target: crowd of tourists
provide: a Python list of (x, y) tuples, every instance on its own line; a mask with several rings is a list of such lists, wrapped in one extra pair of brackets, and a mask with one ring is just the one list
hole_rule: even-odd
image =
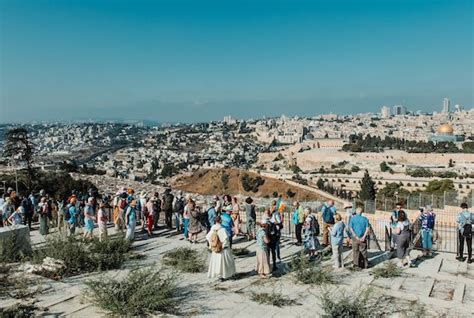
[[(38, 220), (40, 235), (48, 235), (51, 227), (56, 227), (58, 232), (70, 236), (76, 235), (76, 228), (82, 228), (83, 239), (91, 239), (97, 227), (99, 241), (107, 240), (108, 227), (113, 225), (118, 231), (124, 231), (126, 240), (134, 241), (137, 232), (152, 237), (158, 228), (158, 223), (162, 218), (166, 227), (179, 233), (181, 239), (197, 245), (202, 232), (212, 253), (209, 268), (209, 277), (226, 279), (234, 275), (236, 270), (232, 249), (233, 242), (240, 238), (256, 242), (256, 270), (262, 278), (269, 277), (282, 261), (281, 252), (281, 239), (284, 226), (291, 226), (296, 238), (295, 245), (302, 247), (310, 259), (316, 259), (324, 253), (332, 253), (335, 270), (344, 267), (343, 251), (344, 245), (352, 248), (352, 265), (364, 269), (369, 267), (368, 242), (373, 232), (369, 221), (360, 207), (345, 206), (342, 214), (338, 212), (333, 200), (326, 201), (319, 210), (304, 207), (297, 201), (293, 202), (292, 213), (284, 213), (289, 208), (281, 196), (275, 200), (261, 213), (257, 213), (257, 208), (252, 198), (248, 197), (242, 202), (230, 195), (216, 196), (206, 203), (206, 209), (190, 195), (183, 197), (183, 192), (166, 189), (163, 193), (143, 191), (137, 194), (133, 189), (123, 188), (113, 194), (101, 196), (93, 188), (84, 193), (73, 190), (70, 195), (62, 198), (50, 195), (43, 190), (22, 197), (10, 187), (0, 199), (0, 226), (26, 225), (32, 230), (32, 222)], [(401, 267), (414, 266), (409, 254), (415, 241), (420, 238), (424, 257), (432, 257), (436, 215), (430, 205), (421, 208), (416, 222), (420, 227), (414, 239), (414, 226), (399, 203), (390, 216), (391, 247), (397, 256)], [(469, 212), (467, 204), (463, 203), (457, 219), (458, 260), (472, 263), (472, 225), (474, 221), (474, 213)], [(464, 258), (464, 246), (467, 246), (468, 258)], [(285, 224), (285, 215), (291, 218)]]

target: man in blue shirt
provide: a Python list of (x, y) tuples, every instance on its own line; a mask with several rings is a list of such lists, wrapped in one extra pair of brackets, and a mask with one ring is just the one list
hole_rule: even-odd
[[(349, 226), (352, 236), (353, 263), (354, 267), (368, 268), (367, 238), (369, 231), (369, 223), (368, 219), (364, 216), (362, 216), (362, 208), (356, 208), (356, 215), (352, 217)], [(363, 265), (361, 266), (360, 256), (362, 256)]]

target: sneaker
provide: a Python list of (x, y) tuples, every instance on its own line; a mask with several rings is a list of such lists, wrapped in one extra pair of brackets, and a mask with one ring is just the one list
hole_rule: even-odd
[(459, 262), (464, 262), (465, 260), (465, 258), (460, 256), (459, 256), (455, 258), (457, 259), (455, 260), (461, 261)]
[(470, 264), (474, 261), (472, 259), (468, 259), (467, 262), (469, 264)]

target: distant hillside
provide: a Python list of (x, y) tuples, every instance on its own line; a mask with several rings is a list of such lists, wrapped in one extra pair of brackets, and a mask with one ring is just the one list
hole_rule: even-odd
[(281, 180), (262, 176), (256, 173), (235, 169), (203, 169), (195, 172), (193, 174), (180, 176), (174, 180), (172, 187), (180, 189), (184, 191), (206, 195), (211, 195), (215, 194), (220, 195), (224, 194), (237, 195), (272, 198), (281, 194), (285, 199), (292, 200), (310, 201), (315, 200), (325, 200), (322, 197), (315, 193), (301, 188), (297, 186), (290, 185)]

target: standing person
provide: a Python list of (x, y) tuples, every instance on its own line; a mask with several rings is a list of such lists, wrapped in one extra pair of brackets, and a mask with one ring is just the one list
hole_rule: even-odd
[[(369, 231), (369, 222), (367, 218), (362, 215), (362, 208), (356, 208), (356, 215), (351, 218), (351, 221), (349, 226), (351, 231), (352, 237), (353, 264), (354, 267), (368, 268), (367, 238)], [(362, 266), (360, 261), (361, 261), (360, 257), (362, 257)]]
[(298, 201), (293, 202), (294, 210), (292, 218), (292, 223), (294, 224), (295, 228), (295, 232), (297, 240), (296, 246), (301, 246), (303, 241), (302, 238), (302, 231), (304, 220), (304, 212)]
[(137, 202), (136, 200), (132, 200), (128, 206), (127, 205), (125, 216), (125, 220), (127, 228), (125, 239), (130, 240), (128, 241), (133, 241), (135, 237), (135, 233), (137, 214), (136, 208), (137, 206)]
[(208, 278), (213, 278), (217, 277), (222, 280), (228, 279), (234, 275), (236, 271), (234, 258), (230, 246), (229, 238), (225, 229), (221, 225), (221, 217), (216, 215), (215, 223), (207, 234), (206, 237), (212, 252), (209, 265)]
[(236, 239), (238, 235), (240, 235), (241, 234), (240, 223), (241, 225), (240, 208), (237, 197), (234, 196), (232, 200), (232, 217), (234, 225), (234, 239)]
[[(155, 217), (157, 217), (158, 213), (156, 207), (157, 209), (156, 202), (157, 198), (153, 195), (148, 201), (146, 204), (148, 214), (147, 217), (147, 231), (150, 236), (152, 232), (156, 223), (155, 222)], [(151, 220), (151, 225), (150, 223)]]
[(217, 214), (220, 214), (222, 211), (222, 203), (218, 195), (215, 195), (214, 198), (215, 203), (216, 201), (216, 205), (215, 207)]
[(67, 231), (66, 227), (65, 212), (67, 205), (66, 199), (62, 199), (57, 201), (58, 212), (57, 221), (57, 225), (59, 233), (63, 233), (63, 231)]
[(202, 231), (201, 226), (199, 215), (199, 210), (198, 210), (194, 201), (190, 201), (189, 218), (189, 237), (192, 244), (196, 244), (197, 242), (197, 235)]
[(246, 204), (245, 208), (246, 214), (246, 231), (247, 239), (250, 241), (255, 239), (256, 235), (255, 229), (256, 222), (256, 218), (255, 205), (253, 204), (253, 200), (250, 196), (245, 200)]
[(431, 204), (426, 207), (427, 208), (422, 210), (420, 214), (419, 219), (421, 223), (422, 244), (423, 250), (423, 256), (432, 257), (433, 234), (435, 223), (436, 216), (433, 210)]
[(196, 205), (189, 194), (187, 198), (187, 203), (184, 209), (183, 216), (183, 228), (184, 238), (189, 241), (189, 230), (190, 216), (190, 212), (192, 208), (193, 205)]
[(153, 228), (154, 230), (158, 230), (158, 223), (160, 218), (160, 214), (162, 210), (162, 200), (161, 200), (158, 192), (155, 192), (153, 196), (153, 219), (154, 223), (153, 224)]
[(162, 202), (162, 210), (164, 211), (165, 215), (165, 222), (168, 228), (172, 229), (172, 221), (173, 205), (174, 197), (172, 193), (171, 194), (171, 189), (167, 188), (165, 191)]
[(42, 197), (38, 206), (39, 208), (40, 234), (46, 236), (49, 232), (49, 226), (48, 222), (50, 213), (50, 208), (46, 197)]
[(391, 218), (390, 217), (391, 233), (391, 243), (390, 241), (391, 247), (391, 251), (395, 250), (396, 246), (397, 239), (396, 235), (397, 235), (395, 230), (397, 226), (399, 213), (402, 211), (402, 205), (401, 203), (397, 203), (394, 211), (392, 211)]
[(304, 219), (305, 217), (304, 226), (304, 250), (308, 253), (310, 257), (314, 257), (316, 254), (316, 252), (320, 245), (319, 241), (317, 237), (320, 231), (318, 222), (316, 216), (312, 214), (309, 208), (304, 209)]
[(23, 212), (22, 214), (23, 209), (21, 205), (9, 216), (8, 220), (8, 224), (9, 222), (12, 226), (21, 225), (22, 223), (22, 218)]
[(269, 240), (268, 244), (267, 242), (268, 249), (271, 255), (273, 267), (272, 266), (272, 271), (276, 271), (277, 267), (276, 262), (277, 254), (276, 250), (278, 242), (280, 238), (279, 230), (277, 229), (277, 225), (276, 223), (271, 221), (271, 219), (268, 219), (264, 222), (268, 223), (268, 225), (266, 229), (267, 231), (267, 237)]
[(465, 260), (464, 255), (464, 242), (466, 242), (468, 255), (467, 263), (472, 263), (472, 229), (474, 222), (474, 213), (469, 212), (467, 203), (462, 203), (461, 206), (462, 211), (458, 215), (457, 219), (458, 227), (458, 244), (459, 248), (458, 250), (458, 254), (456, 258), (457, 260), (462, 262)]
[(336, 208), (334, 205), (334, 200), (329, 200), (322, 206), (323, 232), (322, 245), (324, 246), (328, 246), (329, 244), (329, 234), (330, 229), (329, 228), (335, 223), (334, 218), (334, 216), (336, 212)]
[(331, 235), (331, 242), (333, 254), (333, 258), (335, 262), (334, 267), (336, 269), (344, 267), (343, 256), (343, 245), (344, 239), (345, 225), (340, 214), (336, 213), (334, 218), (336, 223), (331, 229), (330, 233)]
[(32, 229), (32, 227), (31, 227), (34, 211), (34, 207), (29, 198), (25, 197), (24, 197), (22, 201), (22, 205), (24, 210), (24, 225), (28, 225), (30, 232)]
[(14, 206), (11, 201), (10, 197), (6, 197), (4, 201), (4, 202), (2, 210), (2, 217), (1, 221), (4, 227), (8, 225), (8, 218), (9, 218), (11, 214), (13, 214), (15, 210)]
[(66, 208), (66, 216), (65, 218), (68, 224), (69, 234), (69, 236), (74, 236), (76, 227), (78, 219), (77, 221), (77, 219), (79, 212), (77, 206), (77, 200), (76, 196), (75, 196), (70, 199), (70, 202)]
[[(352, 206), (353, 205), (349, 203), (345, 205), (344, 208), (346, 212), (347, 223), (344, 224), (350, 224), (350, 222), (351, 218), (355, 215), (355, 211)], [(351, 233), (349, 227), (347, 227), (346, 226), (345, 231), (346, 246), (350, 247), (352, 246), (351, 239)]]
[(183, 196), (183, 192), (179, 191), (177, 196), (176, 196), (173, 208), (175, 220), (175, 226), (176, 230), (179, 234), (183, 232), (184, 223), (183, 225), (183, 217), (185, 206), (185, 200)]
[(113, 213), (113, 222), (115, 226), (116, 229), (119, 230), (123, 229), (124, 223), (125, 225), (123, 214), (124, 214), (122, 204), (125, 208), (126, 206), (126, 201), (122, 200), (126, 200), (126, 195), (123, 191), (119, 191), (114, 198), (112, 203)]
[(140, 209), (140, 218), (142, 225), (142, 230), (145, 230), (146, 226), (147, 217), (148, 213), (147, 200), (147, 193), (144, 191), (142, 191), (139, 197)]
[(269, 225), (269, 221), (263, 222), (259, 224), (260, 227), (256, 235), (256, 245), (257, 267), (257, 272), (261, 278), (268, 278), (271, 272), (270, 269), (270, 261), (268, 249), (268, 244), (271, 242), (267, 235), (267, 229)]
[(84, 218), (85, 228), (83, 238), (86, 239), (92, 239), (93, 235), (94, 223), (95, 218), (94, 203), (94, 199), (93, 197), (89, 197), (87, 202), (84, 208)]
[(398, 216), (398, 221), (395, 230), (397, 237), (397, 256), (400, 260), (400, 266), (403, 267), (408, 266), (412, 266), (409, 254), (409, 249), (411, 236), (410, 223), (405, 212), (403, 211), (399, 211)]
[(283, 227), (283, 221), (281, 213), (277, 208), (272, 214), (270, 220), (271, 224), (274, 225), (276, 231), (275, 244), (275, 251), (279, 262), (281, 262), (280, 248), (281, 232), (281, 231)]
[(106, 208), (107, 204), (103, 202), (99, 205), (99, 209), (97, 215), (97, 220), (99, 232), (99, 241), (101, 242), (107, 239), (108, 235), (107, 231), (108, 215)]
[[(207, 211), (208, 224), (209, 224), (211, 228), (216, 224), (217, 214), (217, 212), (215, 208), (216, 203), (215, 201), (211, 201), (209, 209)], [(220, 221), (220, 218), (219, 219)]]
[(226, 231), (229, 238), (229, 244), (232, 249), (233, 226), (233, 221), (229, 213), (231, 213), (230, 209), (229, 211), (223, 210), (221, 216), (221, 225)]

